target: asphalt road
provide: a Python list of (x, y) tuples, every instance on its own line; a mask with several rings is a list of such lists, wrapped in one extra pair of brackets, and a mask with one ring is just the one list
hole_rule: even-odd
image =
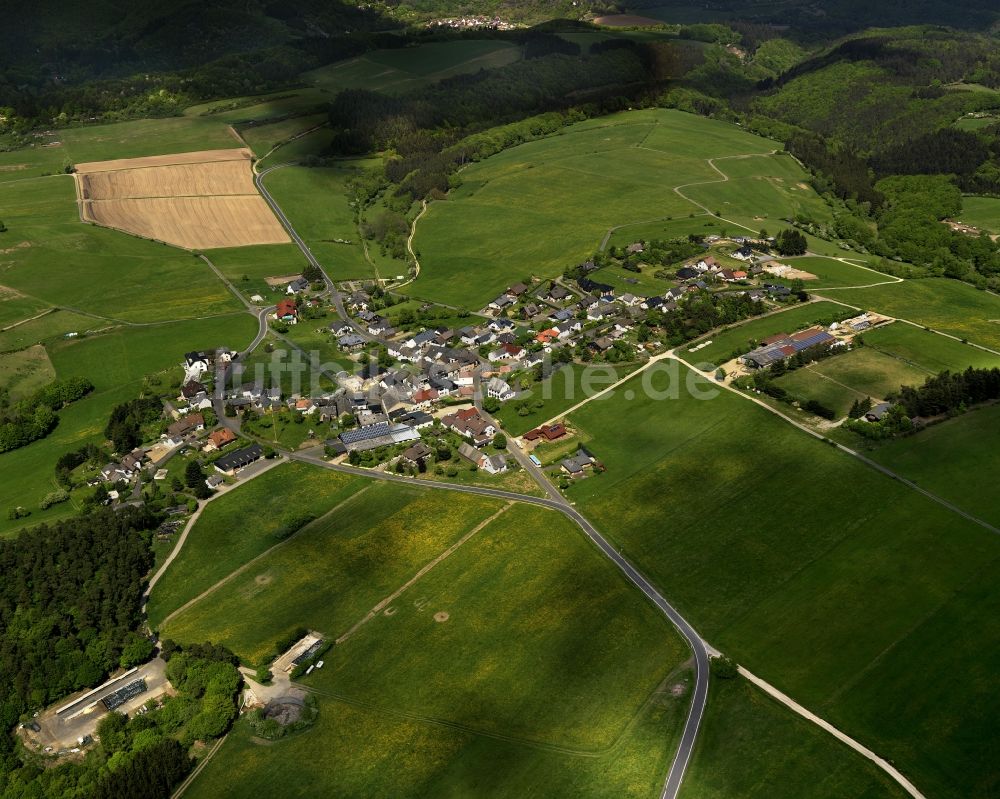
[(288, 453), (289, 458), (317, 465), (328, 469), (385, 481), (419, 485), (429, 488), (476, 494), (538, 505), (562, 513), (576, 523), (605, 556), (609, 558), (642, 593), (660, 609), (685, 638), (694, 653), (695, 665), (695, 683), (688, 715), (680, 743), (662, 790), (661, 799), (676, 799), (698, 735), (707, 700), (709, 672), (709, 653), (703, 640), (688, 622), (626, 558), (621, 555), (581, 513), (563, 499), (539, 498), (493, 488), (429, 481), (421, 481), (389, 473), (357, 468), (346, 465), (329, 463), (322, 455), (309, 451)]

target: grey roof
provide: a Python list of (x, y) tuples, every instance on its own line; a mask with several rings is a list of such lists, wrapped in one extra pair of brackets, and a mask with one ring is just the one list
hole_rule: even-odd
[(248, 447), (237, 450), (217, 460), (214, 465), (219, 471), (228, 471), (244, 467), (257, 460), (263, 456), (263, 451), (260, 445), (255, 443)]

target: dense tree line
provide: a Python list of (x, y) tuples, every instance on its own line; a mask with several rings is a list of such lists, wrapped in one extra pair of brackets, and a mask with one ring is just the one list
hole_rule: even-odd
[(141, 444), (143, 439), (142, 430), (143, 426), (156, 420), (161, 416), (163, 407), (161, 401), (155, 397), (142, 397), (125, 402), (113, 408), (104, 432), (106, 438), (112, 441), (116, 451), (120, 453), (128, 452)]
[(672, 346), (677, 346), (698, 337), (717, 327), (734, 323), (750, 317), (759, 315), (766, 310), (766, 306), (758, 300), (753, 300), (744, 293), (724, 294), (705, 292), (698, 292), (694, 296), (679, 303), (676, 309), (667, 312), (651, 311), (648, 318), (649, 322), (663, 329), (667, 342)]
[(24, 446), (47, 435), (58, 423), (57, 411), (66, 405), (81, 398), (93, 390), (93, 384), (85, 378), (73, 378), (54, 381), (8, 407), (0, 409), (0, 452), (5, 452)]
[(916, 387), (903, 386), (894, 399), (902, 406), (910, 417), (929, 417), (957, 412), (970, 406), (993, 400), (1000, 399), (1000, 368), (978, 369), (970, 367), (965, 372), (955, 373), (945, 371), (936, 376), (928, 378), (922, 386)]
[[(105, 675), (122, 664), (123, 653), (136, 641), (133, 631), (139, 626), (142, 580), (152, 566), (149, 532), (159, 520), (146, 510), (129, 508), (116, 512), (105, 509), (25, 533), (13, 539), (0, 541), (0, 598), (0, 727), (10, 731), (24, 711), (42, 706), (79, 688), (96, 684)], [(12, 747), (10, 738), (4, 735), (0, 747), (10, 768)]]

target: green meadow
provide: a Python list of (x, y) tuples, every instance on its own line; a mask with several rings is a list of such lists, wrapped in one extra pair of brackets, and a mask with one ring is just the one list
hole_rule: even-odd
[(849, 309), (832, 302), (818, 301), (804, 304), (790, 306), (786, 309), (748, 322), (727, 328), (703, 338), (703, 342), (712, 342), (692, 352), (685, 348), (678, 350), (681, 356), (692, 363), (704, 363), (721, 364), (731, 359), (737, 349), (744, 350), (748, 347), (755, 346), (763, 339), (779, 333), (790, 334), (818, 323), (828, 324)]
[(273, 123), (248, 127), (241, 131), (241, 136), (250, 146), (256, 156), (261, 159), (270, 151), (324, 124), (328, 118), (328, 114), (315, 114), (306, 116), (294, 117)]
[(257, 96), (231, 98), (212, 101), (191, 106), (185, 109), (184, 116), (200, 124), (212, 124), (223, 129), (229, 124), (240, 128), (282, 118), (300, 116), (321, 111), (323, 106), (330, 101), (331, 95), (326, 91), (312, 87), (301, 87)]
[(240, 147), (240, 143), (220, 120), (188, 117), (168, 117), (99, 125), (90, 125), (67, 128), (44, 134), (34, 146), (0, 154), (0, 183), (9, 182), (63, 172), (65, 166), (85, 162), (168, 154), (182, 152)]
[(356, 487), (346, 493), (356, 495), (341, 509), (316, 521), (312, 526), (226, 584), (161, 627), (161, 633), (178, 641), (199, 641), (208, 638), (226, 644), (246, 662), (257, 663), (268, 657), (275, 642), (304, 625), (334, 637), (343, 634), (380, 600), (463, 535), (503, 506), (500, 502), (470, 495), (442, 494), (433, 490), (376, 484), (359, 493)]
[(54, 177), (7, 184), (0, 187), (0, 215), (9, 229), (4, 235), (5, 251), (0, 257), (1, 283), (41, 303), (89, 313), (105, 319), (144, 323), (202, 317), (241, 310), (241, 306), (205, 264), (186, 252), (79, 221), (72, 178)]
[(25, 397), (55, 379), (55, 371), (43, 346), (35, 345), (23, 350), (0, 354), (0, 391), (6, 391), (12, 401)]
[[(622, 224), (704, 213), (701, 209), (673, 191), (675, 186), (721, 179), (708, 159), (773, 151), (774, 143), (747, 133), (732, 125), (672, 110), (648, 110), (623, 113), (579, 123), (545, 139), (529, 142), (467, 167), (460, 174), (462, 183), (443, 201), (433, 202), (417, 226), (414, 244), (421, 262), (421, 273), (411, 293), (450, 304), (480, 307), (527, 270), (541, 277), (552, 277), (585, 259), (596, 249), (609, 229)], [(789, 213), (799, 197), (816, 199), (815, 194), (786, 181), (774, 189), (747, 202), (762, 203), (760, 212), (774, 217)], [(773, 172), (787, 173), (790, 158), (744, 159), (746, 174), (759, 176), (761, 185), (772, 185), (766, 178)], [(643, 228), (639, 227), (624, 234), (634, 240)], [(689, 226), (699, 224), (698, 218), (684, 220)]]
[[(862, 286), (894, 280), (889, 276), (856, 264), (837, 260), (831, 257), (805, 256), (804, 257), (784, 258), (779, 259), (781, 263), (815, 275), (817, 279), (804, 281), (806, 291), (812, 291), (827, 288)], [(775, 282), (788, 284), (788, 281), (776, 278)]]
[(958, 221), (974, 226), (981, 230), (994, 234), (1000, 233), (1000, 198), (972, 196), (964, 196), (962, 200), (962, 210), (958, 217)]
[[(0, 289), (0, 332), (6, 332), (12, 326), (36, 316), (48, 308), (45, 303), (37, 299), (25, 296), (9, 288)], [(7, 251), (2, 251), (2, 255), (7, 255)], [(4, 240), (0, 238), (0, 245)]]
[(902, 322), (895, 322), (863, 333), (862, 337), (867, 348), (887, 354), (935, 374), (945, 370), (962, 371), (971, 366), (977, 368), (990, 368), (1000, 365), (1000, 357), (974, 346), (925, 330), (920, 327)]
[[(333, 635), (351, 628), (374, 603), (401, 587), (446, 544), (503, 508), (502, 512), (325, 655), (325, 666), (302, 681), (320, 700), (320, 722), (312, 731), (266, 748), (255, 747), (240, 727), (194, 784), (194, 796), (209, 795), (225, 781), (238, 794), (244, 786), (281, 783), (294, 794), (303, 786), (324, 795), (543, 796), (649, 796), (659, 791), (687, 705), (690, 675), (681, 665), (688, 653), (672, 628), (594, 548), (565, 517), (541, 508), (476, 499), (476, 515), (451, 498), (384, 485), (361, 496), (368, 524), (352, 515), (340, 532), (307, 533), (293, 541), (315, 555), (306, 566), (302, 559), (264, 565), (275, 581), (262, 588), (242, 587), (247, 602), (265, 601), (282, 616), (291, 605), (304, 625), (337, 624), (320, 628)], [(385, 502), (396, 509), (400, 493), (413, 511), (438, 507), (438, 525), (449, 530), (444, 536), (415, 514), (416, 529), (389, 548), (377, 544)], [(307, 581), (262, 599), (290, 570), (311, 574)], [(228, 604), (216, 602), (219, 626), (228, 624)], [(357, 574), (357, 552), (371, 551)]]
[(299, 234), (333, 280), (340, 281), (355, 278), (368, 278), (376, 276), (374, 268), (365, 257), (364, 248), (347, 193), (346, 182), (354, 171), (347, 161), (335, 168), (311, 168), (292, 165), (269, 174), (265, 180), (267, 187)]
[(280, 465), (219, 497), (207, 505), (190, 533), (183, 549), (156, 585), (147, 607), (150, 623), (155, 627), (165, 617), (255, 557), (281, 541), (282, 528), (293, 515), (309, 515), (318, 518), (348, 498), (360, 488), (363, 481), (359, 478), (293, 462)]
[(23, 322), (0, 331), (0, 352), (15, 351), (35, 344), (46, 343), (62, 338), (67, 334), (74, 332), (81, 335), (89, 331), (94, 331), (114, 327), (111, 323), (92, 316), (87, 316), (66, 311), (54, 310), (29, 321)]
[(835, 299), (863, 308), (907, 320), (996, 350), (1000, 350), (1000, 297), (976, 289), (965, 283), (945, 278), (928, 278), (895, 283), (864, 289), (849, 289), (837, 292)]
[(819, 728), (789, 711), (745, 680), (714, 680), (710, 688), (709, 701), (693, 757), (680, 792), (680, 799), (800, 799), (804, 797), (851, 797), (855, 799), (902, 799), (908, 795), (888, 775)]
[(837, 412), (838, 418), (846, 415), (854, 401), (868, 398), (880, 400), (897, 391), (904, 385), (921, 385), (933, 372), (865, 346), (812, 363), (778, 378), (775, 382), (790, 393), (804, 399), (814, 399)]
[(355, 88), (392, 93), (399, 93), (419, 88), (451, 76), (504, 66), (520, 59), (521, 51), (519, 47), (511, 43), (494, 40), (467, 40), (435, 42), (400, 48), (373, 51), (359, 57), (335, 63), (303, 74), (302, 81), (334, 94), (342, 90)]
[(875, 449), (871, 457), (926, 488), (1000, 528), (1000, 497), (995, 487), (998, 455), (1000, 451), (1000, 406), (994, 405), (970, 411), (958, 417), (932, 426), (912, 436), (884, 443)]
[(609, 240), (609, 246), (626, 246), (636, 241), (665, 240), (685, 237), (690, 234), (711, 235), (721, 235), (728, 232), (735, 234), (730, 225), (702, 211), (687, 213), (676, 217), (625, 224), (612, 231)]
[[(667, 367), (659, 374), (647, 372), (619, 389), (613, 402), (592, 403), (569, 417), (608, 472), (571, 486), (568, 497), (646, 573), (713, 644), (893, 762), (929, 794), (950, 797), (981, 795), (992, 778), (989, 733), (1000, 703), (992, 687), (992, 664), (1000, 653), (1000, 629), (994, 601), (981, 602), (983, 588), (1000, 575), (1000, 542), (995, 535), (825, 444), (806, 435), (749, 401), (684, 371), (672, 377)], [(676, 386), (676, 398), (657, 399), (643, 387), (659, 392)], [(703, 391), (718, 393), (713, 399), (698, 400)]]

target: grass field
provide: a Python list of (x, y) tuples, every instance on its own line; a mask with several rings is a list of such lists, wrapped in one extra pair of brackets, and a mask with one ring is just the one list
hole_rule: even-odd
[(0, 352), (15, 351), (34, 344), (43, 343), (62, 338), (67, 333), (76, 332), (80, 334), (109, 327), (109, 322), (93, 317), (64, 311), (53, 311), (12, 327), (0, 331)]
[(380, 92), (397, 93), (413, 90), (451, 76), (504, 66), (520, 59), (521, 49), (514, 44), (493, 40), (469, 40), (428, 43), (404, 48), (373, 51), (357, 58), (335, 63), (303, 74), (302, 79), (309, 84), (334, 94), (345, 89), (361, 88)]
[(243, 247), (213, 250), (208, 256), (221, 273), (227, 278), (248, 298), (258, 293), (269, 305), (280, 299), (288, 296), (285, 292), (286, 284), (272, 287), (266, 283), (266, 278), (301, 274), (307, 263), (299, 248), (295, 244)]
[(919, 386), (934, 373), (895, 357), (867, 347), (859, 348), (824, 359), (777, 378), (776, 383), (794, 395), (807, 399), (815, 399), (837, 412), (838, 418), (846, 415), (854, 401), (866, 398), (881, 400), (904, 385)]
[[(893, 280), (890, 276), (828, 257), (806, 256), (805, 257), (781, 258), (780, 262), (800, 270), (814, 274), (819, 279), (804, 281), (807, 291), (831, 288), (862, 286)], [(775, 282), (788, 282), (779, 279)]]
[[(480, 307), (528, 269), (539, 276), (551, 277), (589, 257), (610, 227), (670, 216), (681, 219), (703, 211), (674, 192), (673, 186), (721, 179), (707, 160), (746, 153), (766, 153), (774, 150), (774, 143), (749, 134), (732, 125), (671, 110), (652, 110), (624, 113), (581, 123), (550, 137), (513, 148), (462, 170), (462, 185), (450, 193), (447, 200), (433, 203), (418, 225), (414, 245), (421, 260), (421, 274), (411, 293), (450, 304)], [(753, 195), (763, 214), (777, 217), (806, 197), (815, 196), (787, 181), (764, 196)], [(756, 184), (748, 175), (766, 178), (773, 170), (785, 175), (794, 163), (785, 159), (763, 158), (723, 163), (745, 163), (748, 183)], [(688, 220), (687, 233), (701, 230), (704, 222), (697, 217)], [(626, 233), (633, 241), (642, 228)]]
[(970, 511), (1000, 528), (1000, 498), (995, 488), (996, 463), (1000, 447), (1000, 405), (973, 410), (959, 417), (933, 426), (915, 435), (883, 444), (875, 449), (872, 457), (924, 487)]
[(337, 513), (321, 519), (311, 527), (197, 604), (189, 608), (162, 628), (163, 634), (180, 641), (205, 640), (205, 635), (225, 644), (247, 662), (255, 663), (267, 657), (276, 641), (303, 625), (335, 637), (344, 633), (374, 605), (469, 530), (501, 508), (500, 502), (470, 495), (442, 495), (432, 490), (373, 484), (363, 494), (352, 488), (355, 497)]
[(55, 372), (44, 346), (35, 345), (20, 351), (0, 354), (0, 391), (6, 391), (12, 401), (28, 395), (55, 379)]
[(48, 174), (62, 173), (66, 164), (202, 150), (232, 148), (238, 143), (222, 120), (191, 117), (170, 117), (108, 124), (67, 128), (42, 135), (33, 147), (0, 154), (0, 183)]
[(353, 210), (349, 205), (346, 190), (346, 181), (354, 171), (347, 161), (339, 168), (312, 168), (293, 166), (280, 169), (266, 176), (266, 185), (296, 230), (333, 280), (338, 281), (354, 278), (374, 278), (374, 269), (364, 256), (364, 251)]
[(722, 235), (733, 227), (715, 217), (700, 211), (691, 215), (686, 213), (677, 217), (657, 221), (639, 222), (625, 225), (613, 231), (609, 240), (609, 246), (626, 246), (636, 241), (665, 240), (685, 237), (690, 234), (713, 235)]
[[(1000, 540), (959, 516), (792, 427), (729, 391), (702, 402), (681, 391), (679, 400), (655, 401), (640, 390), (630, 403), (623, 392), (640, 387), (638, 379), (623, 386), (614, 401), (590, 404), (569, 418), (589, 439), (588, 448), (607, 466), (607, 473), (571, 486), (568, 496), (652, 578), (710, 642), (891, 760), (930, 795), (953, 797), (983, 794), (992, 777), (989, 730), (1000, 704), (988, 676), (1000, 651), (1000, 631), (994, 599), (982, 602), (983, 589), (1000, 574)], [(664, 388), (662, 380), (645, 376), (655, 390)]]
[[(180, 377), (180, 364), (185, 352), (225, 343), (237, 349), (251, 340), (256, 330), (254, 319), (246, 313), (231, 316), (138, 328), (117, 328), (106, 333), (72, 340), (56, 339), (46, 348), (58, 378), (86, 376), (96, 385), (93, 393), (59, 412), (59, 424), (50, 435), (23, 448), (0, 455), (0, 472), (6, 478), (0, 482), (0, 536), (22, 527), (67, 516), (74, 511), (72, 503), (58, 504), (43, 512), (37, 506), (44, 495), (56, 488), (54, 466), (58, 457), (89, 442), (101, 443), (109, 413), (114, 405), (139, 396), (144, 375), (175, 367), (172, 377)], [(33, 511), (30, 518), (17, 521), (7, 520), (6, 510), (19, 504)]]
[(962, 201), (963, 210), (959, 215), (958, 221), (974, 226), (984, 231), (994, 234), (1000, 233), (1000, 198), (969, 196), (964, 196)]
[(883, 772), (815, 726), (793, 714), (742, 679), (713, 681), (700, 736), (680, 794), (680, 799), (798, 799), (804, 797), (851, 797), (855, 799), (902, 799), (908, 795)]
[(281, 540), (277, 534), (291, 515), (310, 514), (318, 517), (346, 499), (362, 485), (362, 479), (296, 463), (288, 463), (276, 467), (210, 503), (199, 518), (179, 556), (160, 580), (150, 598), (147, 610), (151, 625), (156, 626), (166, 616), (244, 564)]
[[(593, 548), (567, 519), (544, 509), (514, 505), (484, 527), (345, 640), (325, 656), (325, 667), (305, 680), (323, 703), (319, 728), (265, 752), (255, 752), (240, 730), (195, 784), (195, 797), (217, 785), (231, 758), (239, 757), (239, 785), (281, 778), (293, 793), (305, 783), (325, 795), (540, 796), (649, 796), (659, 789), (688, 697), (689, 674), (678, 667), (687, 655), (675, 632)], [(421, 550), (428, 531), (417, 515), (418, 529), (396, 542), (401, 554), (373, 558), (362, 581), (348, 571), (352, 550), (372, 548), (369, 539), (382, 536), (350, 521), (342, 533), (326, 533), (309, 548), (324, 555), (312, 561), (314, 598), (302, 590), (271, 597), (271, 608), (298, 607), (303, 624), (345, 616), (333, 633), (347, 628), (379, 600), (401, 585), (423, 564), (420, 558), (399, 570), (400, 555)], [(397, 496), (413, 490), (381, 485), (359, 499), (374, 512), (373, 524), (384, 515), (374, 501), (398, 504)], [(404, 506), (449, 507), (455, 500), (423, 495)], [(443, 514), (453, 539), (472, 522), (459, 529), (452, 508)], [(479, 520), (503, 506), (477, 499)], [(379, 767), (389, 757), (394, 768)], [(349, 719), (354, 734), (340, 723)]]
[(204, 263), (176, 249), (79, 222), (72, 181), (69, 177), (40, 179), (4, 185), (0, 191), (0, 215), (9, 229), (4, 236), (7, 251), (0, 256), (0, 279), (4, 284), (44, 304), (85, 311), (106, 318), (137, 322), (150, 322), (193, 318), (241, 310), (241, 306)]
[(896, 357), (935, 374), (945, 370), (963, 371), (970, 366), (977, 368), (990, 368), (1000, 365), (1000, 357), (977, 348), (905, 323), (897, 322), (863, 333), (863, 339), (867, 347)]
[(980, 291), (965, 283), (944, 278), (919, 279), (864, 289), (850, 289), (836, 292), (835, 299), (857, 306), (914, 322), (1000, 351), (1000, 297)]
[(328, 119), (328, 114), (316, 114), (292, 118), (264, 125), (257, 125), (244, 129), (241, 134), (256, 155), (261, 158), (272, 149), (325, 123)]
[(788, 309), (723, 330), (705, 338), (712, 343), (692, 353), (683, 348), (680, 352), (683, 357), (691, 362), (720, 364), (732, 358), (735, 350), (748, 347), (771, 335), (779, 333), (792, 333), (818, 322), (831, 322), (836, 315), (848, 310), (832, 302), (820, 301), (801, 305), (791, 305)]
[[(34, 298), (27, 297), (11, 289), (3, 288), (0, 292), (0, 331), (6, 331), (10, 326), (36, 316), (47, 308), (46, 304)], [(6, 255), (6, 252), (0, 249), (0, 254)], [(4, 240), (0, 238), (0, 245)]]

